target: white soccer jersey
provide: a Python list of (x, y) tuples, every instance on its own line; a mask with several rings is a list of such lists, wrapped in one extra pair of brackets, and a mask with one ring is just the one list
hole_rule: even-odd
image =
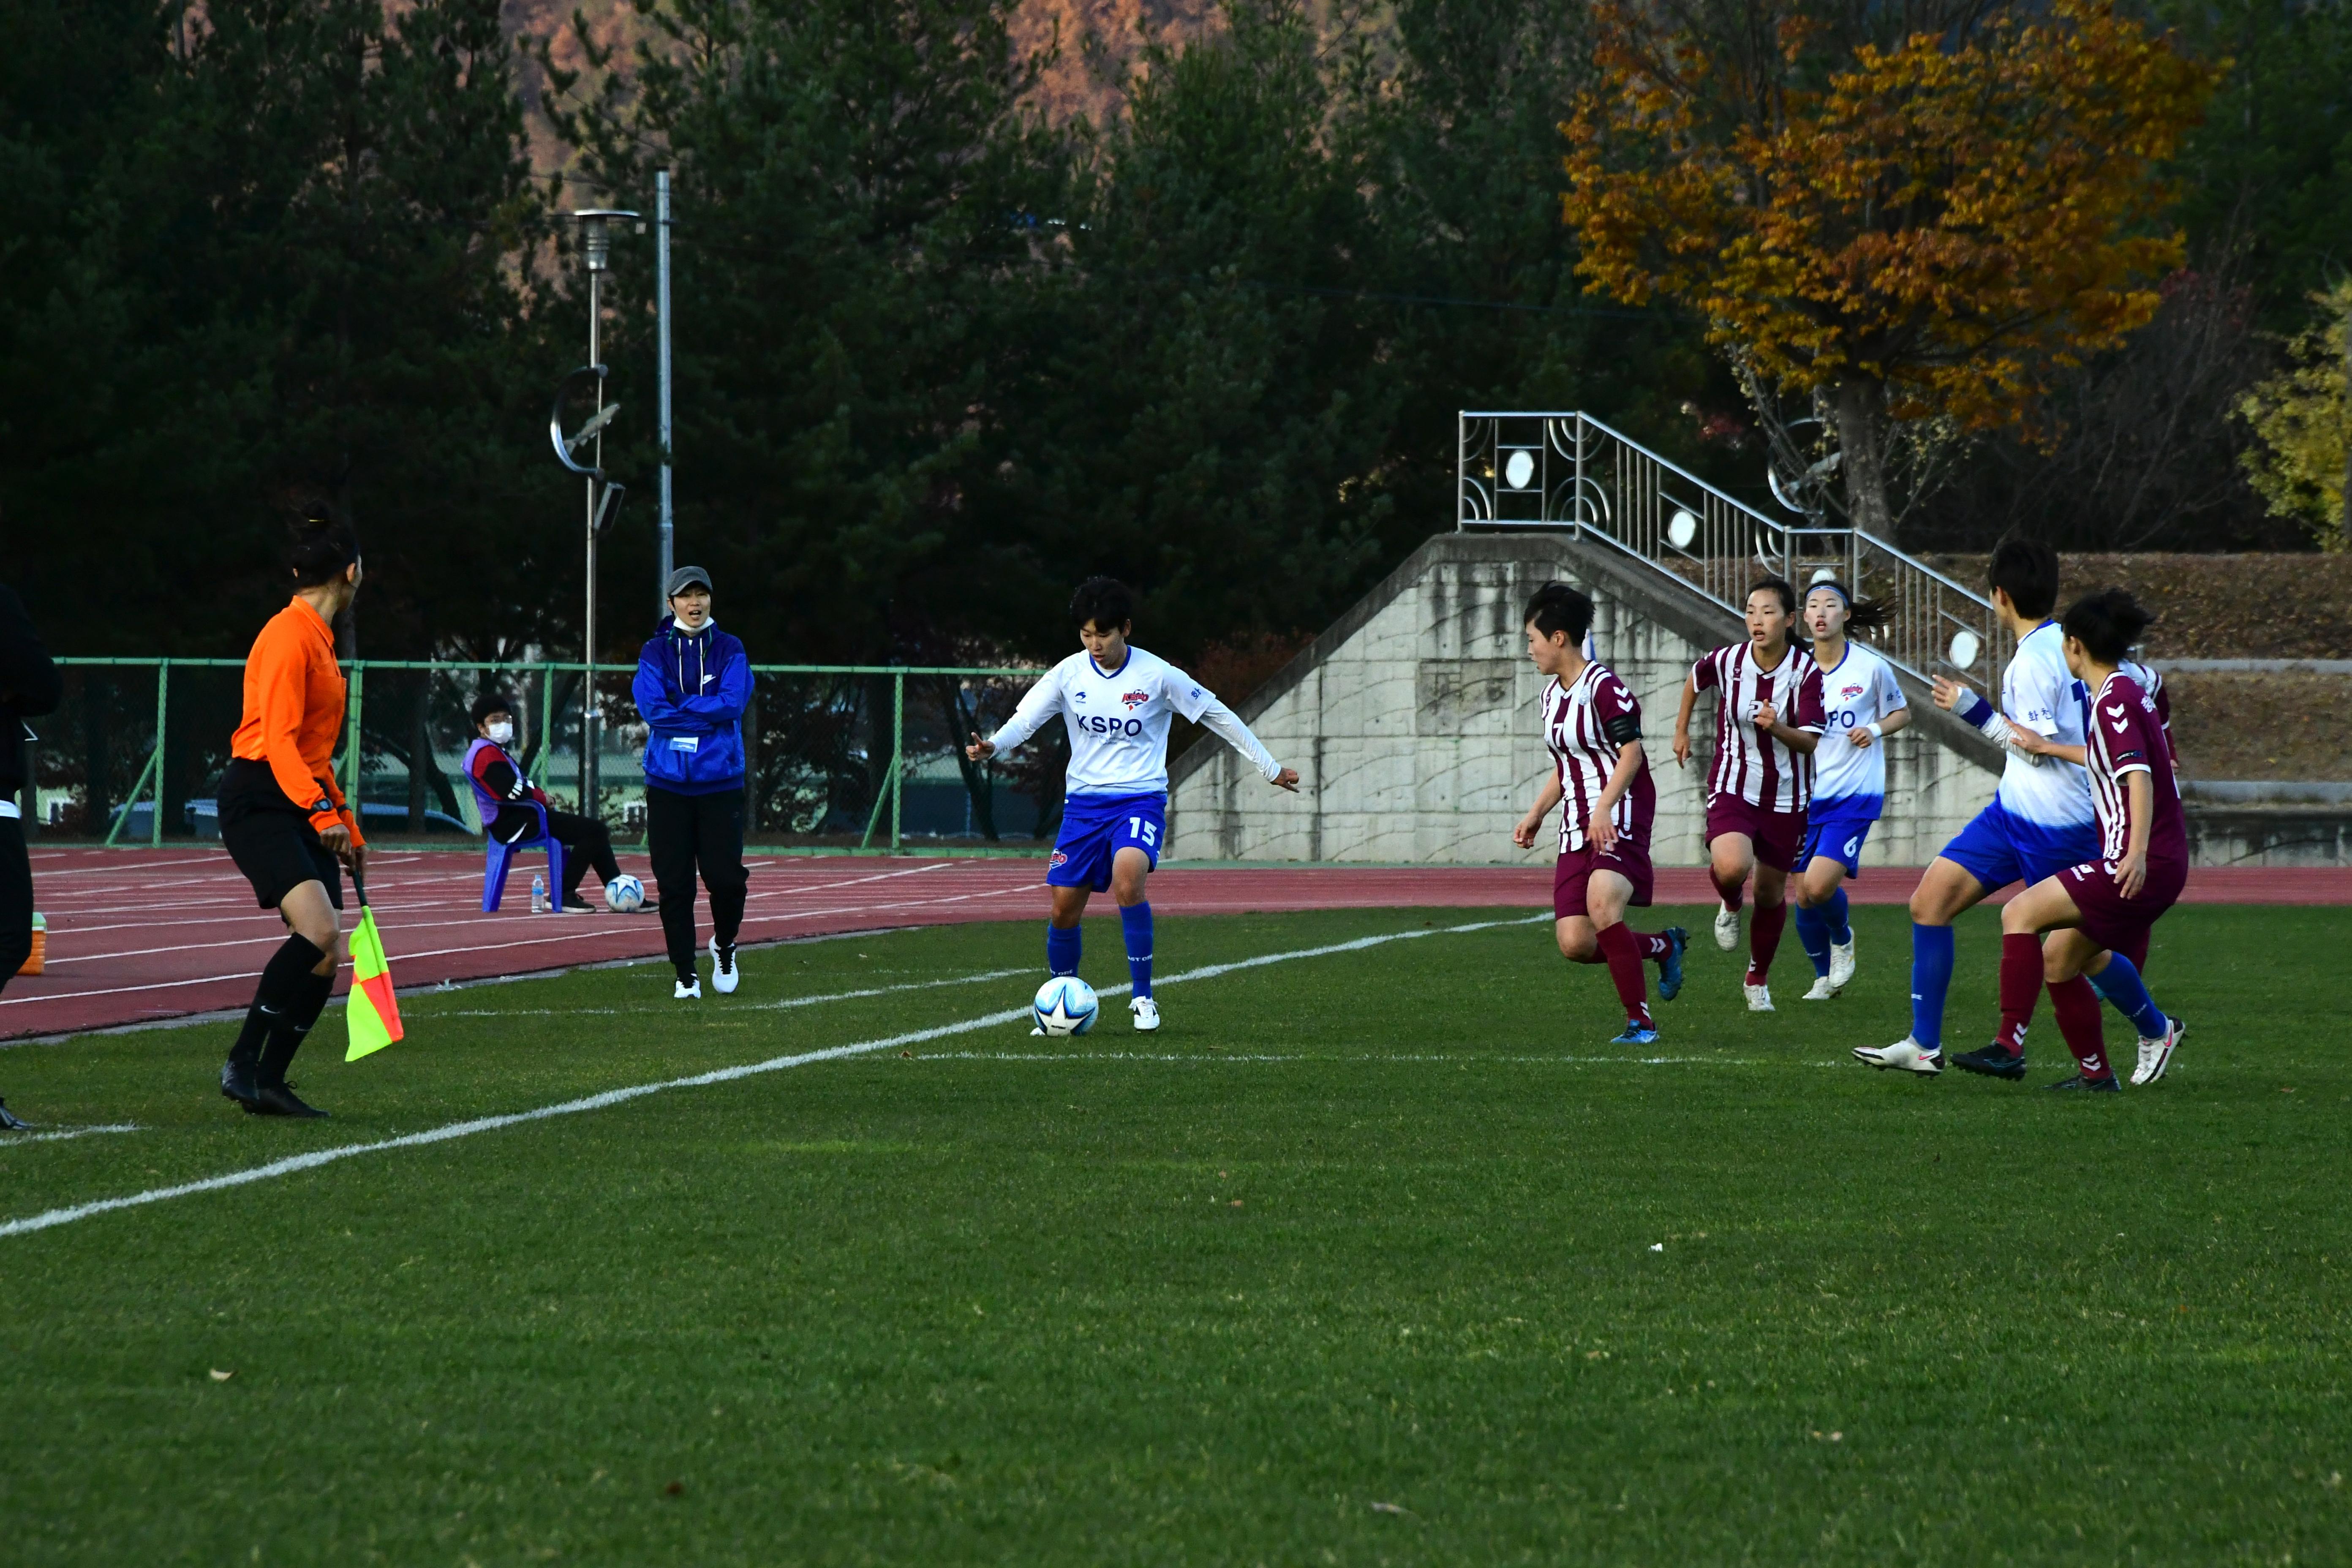
[(1907, 707), (1891, 664), (1870, 648), (1850, 641), (1838, 666), (1822, 668), (1825, 731), (1814, 754), (1813, 800), (1821, 805), (1851, 799), (1884, 800), (1885, 789), (1885, 753), (1884, 744), (1875, 741), (1866, 747), (1853, 744), (1853, 732)]
[[(2063, 746), (2085, 745), (2084, 718), (2088, 693), (2067, 668), (2063, 652), (2064, 637), (2057, 622), (2049, 619), (2020, 639), (2017, 651), (2003, 675), (2000, 711), (2011, 722), (2021, 725)], [(2082, 766), (2053, 758), (2022, 756), (2010, 753), (1996, 795), (2004, 810), (2029, 822), (2050, 826), (2066, 826), (2091, 821), (2095, 816), (2087, 773)]]
[(1171, 721), (1178, 713), (1213, 731), (1244, 754), (1270, 783), (1282, 768), (1231, 710), (1188, 676), (1158, 657), (1130, 646), (1126, 660), (1113, 671), (1104, 671), (1084, 649), (1063, 660), (1034, 684), (992, 741), (1000, 752), (1017, 748), (1057, 712), (1064, 717), (1072, 746), (1066, 791), (1071, 796), (1125, 796), (1165, 792), (1170, 785), (1165, 756)]

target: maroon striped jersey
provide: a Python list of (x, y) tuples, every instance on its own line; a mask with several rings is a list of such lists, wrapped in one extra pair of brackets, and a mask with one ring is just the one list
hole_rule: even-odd
[(2187, 858), (2185, 826), (2168, 743), (2158, 703), (2131, 676), (2111, 673), (2092, 701), (2086, 728), (2088, 770), (2095, 810), (2102, 833), (2102, 856), (2108, 863), (2120, 859), (2128, 849), (2130, 823), (2126, 777), (2136, 771), (2149, 774), (2152, 811), (2147, 853), (2150, 862), (2183, 864)]
[(1744, 642), (1715, 649), (1694, 665), (1692, 679), (1696, 690), (1720, 689), (1717, 745), (1708, 782), (1709, 798), (1728, 795), (1775, 812), (1798, 813), (1807, 810), (1811, 794), (1813, 759), (1760, 731), (1752, 721), (1758, 707), (1769, 703), (1785, 725), (1819, 736), (1825, 729), (1822, 677), (1808, 651), (1792, 644), (1775, 669), (1759, 668), (1752, 643)]
[[(1545, 744), (1555, 759), (1562, 794), (1561, 853), (1585, 848), (1592, 812), (1614, 772), (1625, 745), (1640, 739), (1640, 708), (1628, 689), (1613, 672), (1597, 662), (1588, 662), (1579, 677), (1565, 685), (1554, 677), (1542, 697)], [(1655, 787), (1645, 760), (1612, 811), (1612, 821), (1620, 836), (1646, 851), (1655, 813)]]

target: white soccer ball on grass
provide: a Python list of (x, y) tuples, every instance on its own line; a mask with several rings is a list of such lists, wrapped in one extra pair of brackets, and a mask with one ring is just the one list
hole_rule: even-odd
[(1065, 1037), (1085, 1034), (1092, 1027), (1099, 1014), (1099, 999), (1091, 985), (1075, 976), (1055, 976), (1038, 990), (1032, 1006), (1036, 1026), (1048, 1037)]

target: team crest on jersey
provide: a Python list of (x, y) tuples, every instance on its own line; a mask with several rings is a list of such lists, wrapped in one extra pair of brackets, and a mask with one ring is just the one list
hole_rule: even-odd
[(1125, 693), (1120, 700), (1123, 705), (1130, 711), (1149, 701), (1150, 698), (1147, 692), (1137, 690)]
[(1840, 700), (1850, 702), (1862, 696), (1865, 689), (1863, 685), (1855, 684), (1842, 688), (1840, 693)]

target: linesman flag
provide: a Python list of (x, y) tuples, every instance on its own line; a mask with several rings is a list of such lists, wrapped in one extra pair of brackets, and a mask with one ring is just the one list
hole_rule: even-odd
[(351, 934), (349, 945), (353, 966), (353, 983), (347, 1000), (346, 1016), (349, 1038), (345, 1061), (354, 1061), (404, 1037), (384, 949), (362, 884), (354, 877), (362, 907), (360, 922)]

